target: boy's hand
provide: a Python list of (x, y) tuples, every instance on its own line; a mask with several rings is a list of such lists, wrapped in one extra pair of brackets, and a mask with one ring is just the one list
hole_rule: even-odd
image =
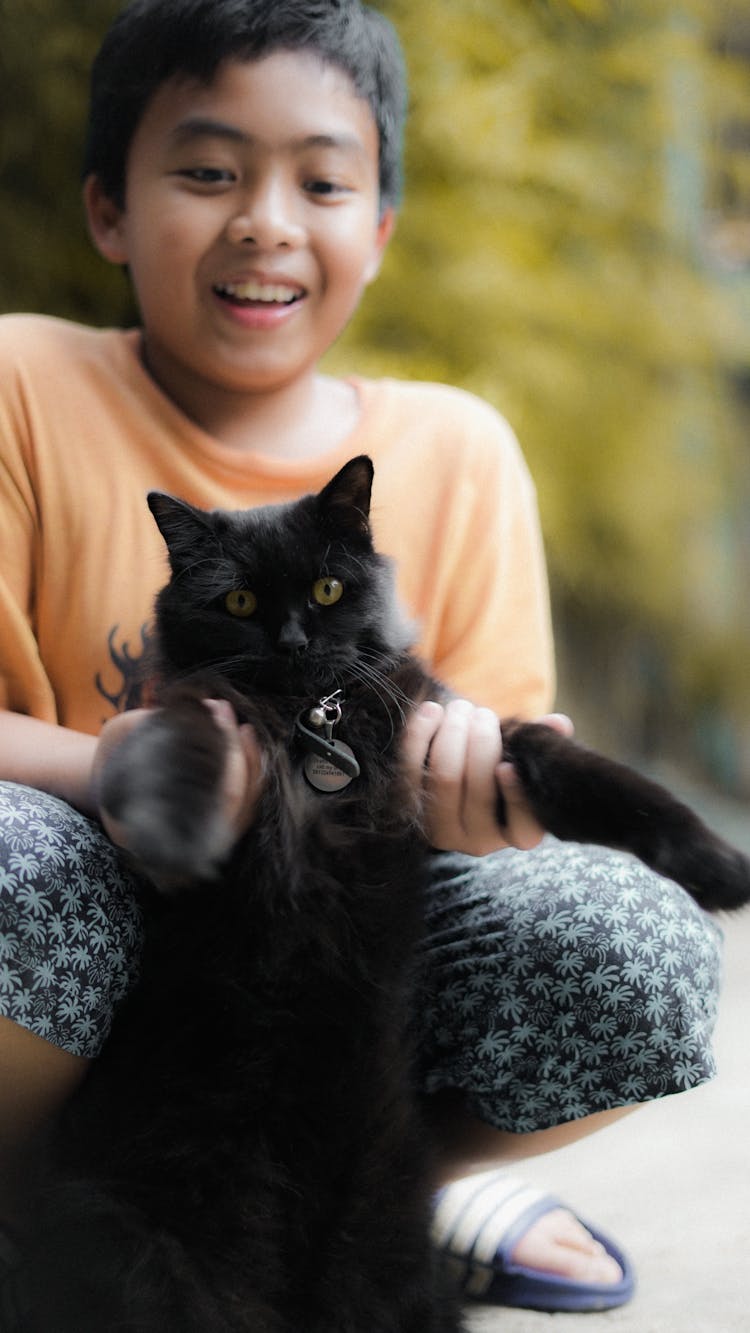
[[(431, 845), (440, 850), (454, 850), (478, 856), (510, 846), (527, 849), (537, 845), (545, 832), (529, 809), (512, 765), (502, 761), (502, 738), (497, 716), (490, 709), (480, 708), (464, 700), (453, 700), (444, 707), (431, 701), (420, 705), (408, 723), (405, 741), (406, 763), (416, 787), (421, 790), (425, 833)], [(574, 730), (570, 719), (560, 714), (550, 714), (539, 720), (570, 736)], [(497, 787), (501, 788), (507, 811), (507, 824), (502, 828), (497, 821)]]
[[(227, 852), (252, 823), (263, 785), (264, 771), (263, 759), (251, 726), (238, 723), (231, 705), (224, 700), (203, 700), (224, 740), (225, 752), (219, 788), (215, 807), (221, 828), (213, 831), (213, 837), (225, 843)], [(136, 709), (116, 716), (104, 724), (99, 737), (92, 770), (92, 788), (94, 802), (108, 836), (117, 845), (130, 850), (130, 833), (126, 821), (120, 822), (99, 805), (98, 794), (105, 768), (122, 744), (156, 717), (158, 710)]]
[(252, 826), (265, 778), (265, 766), (262, 753), (258, 745), (253, 728), (250, 724), (239, 724), (232, 707), (226, 700), (207, 699), (203, 701), (227, 740), (227, 752), (221, 790), (224, 817), (232, 834), (233, 844)]

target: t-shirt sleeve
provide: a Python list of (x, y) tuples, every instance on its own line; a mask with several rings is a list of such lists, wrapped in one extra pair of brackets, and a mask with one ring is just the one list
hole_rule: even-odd
[(445, 535), (453, 544), (451, 587), (444, 601), (441, 631), (434, 664), (438, 675), (459, 693), (506, 716), (535, 717), (551, 709), (554, 693), (554, 662), (547, 578), (535, 489), (514, 434), (504, 421), (488, 409), (486, 416), (487, 448), (463, 472), (454, 510), (453, 533)]
[(32, 474), (33, 462), (27, 409), (21, 380), (3, 356), (0, 366), (0, 707), (33, 715), (49, 721), (57, 720), (52, 688), (40, 657), (34, 629), (36, 575), (42, 558), (40, 529)]

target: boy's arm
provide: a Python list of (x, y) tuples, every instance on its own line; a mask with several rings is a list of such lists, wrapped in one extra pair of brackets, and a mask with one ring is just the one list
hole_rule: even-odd
[(95, 808), (91, 791), (91, 773), (98, 742), (97, 737), (6, 710), (0, 712), (0, 779), (26, 784), (59, 797), (87, 814), (95, 814)]
[[(445, 404), (445, 423), (429, 416), (422, 432), (423, 449), (410, 452), (388, 474), (375, 506), (376, 533), (383, 527), (383, 549), (396, 557), (402, 595), (422, 630), (419, 648), (435, 675), (458, 695), (493, 708), (499, 716), (537, 717), (551, 708), (555, 689), (550, 613), (544, 555), (534, 486), (516, 439), (508, 424), (485, 403), (464, 395)], [(405, 523), (406, 504), (410, 502), (413, 512)]]
[(467, 506), (462, 545), (457, 548), (452, 590), (448, 599), (441, 659), (435, 662), (435, 672), (461, 696), (493, 708), (500, 716), (535, 717), (551, 709), (554, 695), (554, 662), (547, 578), (535, 490), (520, 452), (508, 450), (476, 481), (472, 504)]
[[(76, 731), (13, 712), (0, 710), (0, 779), (26, 784), (59, 797), (91, 817), (102, 817), (97, 798), (98, 778), (109, 757), (134, 729), (143, 725), (151, 715), (149, 710), (139, 709), (117, 715), (106, 723), (98, 737)], [(226, 753), (221, 795), (224, 819), (235, 839), (250, 825), (263, 784), (263, 761), (251, 727), (239, 726), (230, 706), (223, 701), (207, 701), (207, 705), (224, 738)], [(127, 848), (127, 829), (119, 828), (104, 816), (103, 823), (113, 841)]]

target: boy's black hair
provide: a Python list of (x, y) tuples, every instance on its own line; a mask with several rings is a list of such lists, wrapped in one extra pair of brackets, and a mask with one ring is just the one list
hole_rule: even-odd
[(106, 34), (92, 68), (88, 129), (83, 174), (96, 173), (105, 192), (120, 207), (124, 207), (127, 157), (132, 138), (150, 100), (160, 86), (173, 77), (187, 76), (209, 84), (223, 61), (234, 59), (257, 59), (280, 50), (308, 50), (348, 73), (357, 94), (369, 103), (379, 134), (380, 209), (398, 202), (401, 183), (401, 143), (406, 104), (406, 88), (401, 48), (393, 27), (384, 16), (358, 0), (134, 0), (118, 16)]

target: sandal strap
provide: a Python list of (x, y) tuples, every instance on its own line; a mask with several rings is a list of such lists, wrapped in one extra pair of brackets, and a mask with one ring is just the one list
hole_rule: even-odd
[(451, 1261), (450, 1266), (466, 1295), (479, 1296), (489, 1287), (496, 1273), (507, 1268), (513, 1248), (537, 1218), (561, 1205), (555, 1197), (499, 1170), (492, 1170), (455, 1181), (435, 1195), (432, 1231), (433, 1242)]

